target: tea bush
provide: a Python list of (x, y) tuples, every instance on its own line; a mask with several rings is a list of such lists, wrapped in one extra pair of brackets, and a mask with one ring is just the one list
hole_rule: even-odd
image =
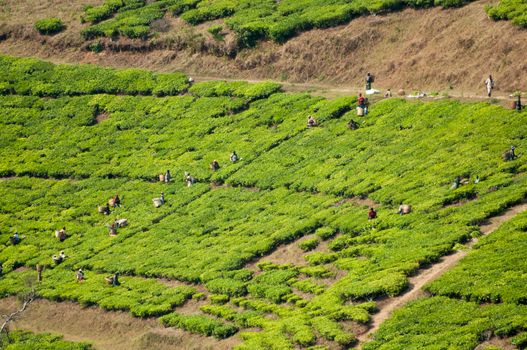
[[(91, 26), (83, 30), (82, 34), (87, 39), (103, 36), (111, 37), (120, 35), (145, 39), (149, 37), (151, 31), (150, 24), (157, 19), (161, 18), (168, 12), (180, 17), (190, 24), (195, 25), (218, 19), (224, 19), (225, 24), (236, 33), (240, 47), (253, 46), (260, 40), (265, 39), (283, 42), (300, 33), (314, 28), (328, 28), (347, 23), (358, 16), (396, 11), (406, 7), (423, 8), (434, 6), (441, 6), (445, 8), (462, 6), (472, 0), (382, 0), (371, 2), (355, 0), (334, 0), (330, 2), (319, 0), (287, 0), (278, 2), (263, 0), (250, 1), (242, 0), (159, 0), (155, 1), (133, 0), (107, 0), (102, 6), (86, 8), (82, 21), (92, 22)], [(217, 27), (212, 27), (213, 35), (217, 34)]]
[(63, 337), (58, 335), (44, 333), (40, 334), (21, 330), (17, 330), (9, 332), (9, 336), (3, 336), (0, 340), (0, 346), (5, 350), (36, 350), (40, 349), (53, 350), (90, 350), (94, 348), (86, 343), (77, 343), (63, 340)]
[(510, 20), (515, 25), (522, 27), (527, 27), (527, 2), (520, 0), (501, 0), (498, 4), (494, 5), (487, 5), (485, 9), (490, 18), (497, 20)]
[(65, 29), (65, 25), (63, 23), (59, 18), (53, 18), (55, 17), (51, 18), (48, 18), (40, 20), (36, 22), (35, 23), (35, 29), (37, 29), (38, 30), (40, 34), (47, 35), (52, 35), (60, 32)]

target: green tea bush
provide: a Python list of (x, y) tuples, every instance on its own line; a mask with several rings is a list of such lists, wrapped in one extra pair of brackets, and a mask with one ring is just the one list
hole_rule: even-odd
[(527, 300), (525, 287), (527, 282), (525, 278), (527, 271), (527, 266), (522, 252), (526, 249), (524, 237), (527, 224), (527, 215), (522, 214), (504, 225), (490, 236), (482, 238), (473, 251), (454, 268), (426, 288), (434, 294), (461, 298), (481, 303), (499, 303), (503, 302), (510, 303), (525, 304)]
[(58, 18), (46, 18), (35, 22), (35, 29), (37, 29), (38, 30), (40, 34), (47, 35), (52, 35), (60, 32), (64, 30), (65, 26), (62, 21)]
[(328, 227), (322, 227), (318, 229), (317, 229), (315, 233), (316, 233), (318, 237), (319, 237), (323, 240), (327, 240), (333, 237), (336, 233), (335, 229)]
[(443, 348), (454, 347), (458, 349), (474, 349), (481, 341), (481, 337), (485, 332), (493, 331), (500, 334), (500, 329), (508, 328), (513, 331), (523, 330), (527, 325), (527, 315), (525, 306), (501, 305), (492, 305), (488, 307), (482, 307), (473, 303), (441, 297), (434, 297), (413, 302), (406, 307), (395, 312), (393, 316), (381, 326), (379, 330), (374, 336), (374, 341), (364, 345), (365, 350), (384, 350), (408, 347), (408, 344), (422, 349), (439, 347)]
[[(145, 38), (150, 36), (150, 24), (155, 20), (163, 17), (167, 11), (193, 25), (223, 18), (227, 26), (236, 33), (240, 48), (255, 46), (259, 40), (268, 39), (282, 43), (301, 32), (316, 28), (328, 28), (344, 24), (359, 16), (397, 11), (405, 7), (423, 8), (432, 6), (459, 7), (472, 0), (384, 0), (365, 2), (357, 0), (335, 0), (328, 3), (320, 0), (305, 0), (293, 2), (275, 2), (264, 0), (247, 1), (243, 0), (159, 0), (155, 1), (133, 0), (108, 0), (100, 6), (87, 8), (81, 20), (85, 22), (91, 22), (93, 25), (83, 30), (83, 34), (86, 39), (102, 36), (114, 36), (121, 35)], [(212, 26), (210, 31), (216, 39), (221, 39), (217, 26)]]
[(299, 243), (299, 247), (304, 251), (309, 251), (315, 249), (319, 244), (319, 239), (316, 237), (306, 240), (303, 241)]
[(527, 27), (527, 5), (524, 1), (520, 0), (501, 0), (498, 4), (494, 5), (487, 5), (485, 9), (490, 18), (494, 20), (511, 20), (513, 24), (522, 27)]
[(90, 350), (94, 348), (91, 345), (86, 343), (77, 343), (63, 340), (63, 336), (45, 333), (40, 334), (22, 330), (9, 331), (9, 336), (2, 336), (0, 340), (0, 346), (5, 350), (35, 350), (39, 349), (54, 350)]
[(175, 313), (171, 313), (160, 318), (161, 322), (168, 327), (176, 327), (194, 333), (201, 334), (207, 336), (213, 336), (216, 338), (221, 339), (229, 337), (236, 333), (239, 330), (235, 326), (223, 323), (213, 318), (205, 316), (197, 315), (186, 316)]

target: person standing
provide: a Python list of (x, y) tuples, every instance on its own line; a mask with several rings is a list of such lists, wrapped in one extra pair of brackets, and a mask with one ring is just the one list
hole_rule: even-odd
[(517, 96), (517, 101), (515, 103), (515, 108), (518, 112), (522, 112), (521, 111), (523, 107), (521, 100), (521, 96), (519, 92)]
[(374, 80), (373, 76), (368, 71), (366, 78), (366, 90), (371, 90), (372, 86), (371, 86)]
[(485, 80), (485, 84), (487, 91), (488, 96), (490, 99), (492, 91), (494, 87), (494, 83), (493, 79), (491, 75), (489, 75), (489, 77)]

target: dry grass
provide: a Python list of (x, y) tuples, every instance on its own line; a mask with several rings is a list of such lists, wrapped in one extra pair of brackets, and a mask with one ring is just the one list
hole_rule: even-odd
[[(354, 94), (362, 87), (365, 71), (374, 72), (377, 79), (373, 87), (391, 88), (393, 92), (403, 87), (409, 93), (416, 90), (446, 92), (451, 96), (460, 96), (470, 99), (484, 97), (483, 79), (491, 72), (497, 84), (497, 95), (505, 96), (511, 91), (519, 89), (527, 90), (527, 81), (521, 79), (527, 69), (524, 54), (527, 50), (527, 31), (516, 28), (507, 22), (494, 22), (487, 18), (483, 6), (492, 0), (478, 1), (459, 9), (444, 10), (437, 8), (417, 11), (410, 9), (389, 15), (358, 18), (347, 25), (325, 30), (315, 30), (303, 33), (281, 46), (271, 42), (261, 43), (257, 48), (243, 51), (234, 58), (223, 56), (232, 49), (232, 34), (228, 34), (225, 42), (216, 42), (206, 31), (209, 25), (190, 27), (177, 18), (166, 17), (170, 28), (155, 39), (156, 44), (145, 52), (105, 52), (101, 54), (88, 53), (80, 49), (83, 43), (79, 33), (81, 26), (78, 18), (84, 4), (96, 4), (103, 0), (42, 1), (36, 6), (32, 0), (6, 0), (4, 8), (0, 10), (0, 21), (13, 28), (18, 34), (0, 43), (0, 52), (22, 56), (30, 55), (50, 59), (56, 62), (93, 63), (116, 67), (138, 67), (163, 71), (182, 70), (193, 76), (202, 76), (245, 79), (272, 79), (310, 85), (290, 85), (288, 89), (311, 90), (326, 96)], [(34, 20), (50, 15), (56, 15), (63, 18), (68, 26), (66, 31), (51, 38), (43, 38), (34, 33), (30, 34)], [(112, 44), (117, 50), (132, 48), (141, 44), (125, 40)]]

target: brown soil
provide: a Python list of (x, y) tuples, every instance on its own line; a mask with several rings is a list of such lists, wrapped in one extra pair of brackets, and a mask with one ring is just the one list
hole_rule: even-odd
[[(154, 349), (158, 350), (179, 349), (215, 349), (222, 350), (230, 349), (238, 343), (239, 339), (235, 336), (225, 340), (219, 341), (213, 338), (196, 335), (173, 328), (165, 328), (155, 319), (142, 319), (136, 318), (125, 312), (109, 312), (96, 308), (84, 308), (77, 304), (69, 302), (56, 303), (45, 300), (37, 300), (30, 304), (25, 313), (13, 324), (14, 328), (29, 330), (36, 332), (50, 332), (64, 335), (65, 339), (72, 341), (82, 341), (92, 343), (96, 349), (127, 350), (141, 350)], [(0, 314), (6, 313), (17, 308), (16, 298), (11, 297), (0, 300)]]
[[(179, 19), (167, 18), (170, 29), (160, 34), (155, 43), (144, 43), (128, 40), (112, 43), (115, 51), (109, 50), (99, 54), (87, 52), (81, 48), (86, 44), (78, 34), (82, 27), (78, 18), (83, 5), (99, 3), (103, 0), (45, 0), (36, 5), (32, 0), (5, 0), (0, 12), (0, 30), (10, 36), (0, 44), (0, 52), (20, 56), (36, 56), (57, 62), (92, 63), (116, 67), (137, 67), (163, 71), (181, 70), (190, 75), (245, 79), (272, 79), (294, 83), (309, 83), (314, 87), (300, 86), (303, 91), (312, 89), (331, 95), (333, 89), (338, 94), (354, 94), (362, 87), (365, 71), (372, 71), (376, 76), (375, 88), (391, 88), (394, 92), (403, 87), (408, 93), (418, 90), (445, 92), (452, 96), (479, 98), (484, 96), (483, 81), (489, 73), (493, 73), (497, 86), (495, 96), (507, 98), (508, 92), (520, 89), (527, 90), (527, 82), (521, 79), (527, 69), (524, 54), (527, 50), (527, 31), (514, 27), (507, 21), (493, 22), (485, 15), (484, 6), (494, 0), (477, 1), (459, 9), (444, 10), (439, 8), (420, 10), (409, 9), (388, 15), (362, 17), (335, 28), (305, 32), (281, 45), (271, 42), (262, 42), (256, 48), (241, 51), (234, 57), (225, 56), (226, 52), (232, 51), (232, 40), (216, 43), (205, 31), (209, 24), (192, 28)], [(68, 27), (66, 31), (51, 37), (40, 36), (32, 27), (34, 20), (54, 14), (64, 19)], [(129, 51), (138, 46), (138, 51)]]
[[(468, 252), (479, 239), (475, 238), (466, 245), (467, 249), (458, 251), (448, 256), (443, 257), (440, 262), (426, 269), (419, 271), (417, 275), (409, 279), (409, 288), (407, 292), (397, 297), (389, 299), (379, 304), (380, 312), (372, 316), (371, 327), (366, 333), (360, 335), (358, 338), (362, 343), (368, 341), (370, 337), (391, 314), (395, 310), (401, 308), (405, 304), (420, 297), (425, 296), (425, 292), (421, 288), (426, 284), (438, 278), (448, 270), (457, 264)], [(527, 211), (527, 203), (523, 203), (512, 207), (500, 215), (489, 219), (488, 222), (480, 226), (480, 230), (483, 235), (487, 235), (493, 232), (503, 223), (511, 219), (520, 213)]]
[(489, 340), (484, 342), (477, 346), (474, 350), (484, 350), (492, 346), (504, 350), (515, 350), (518, 348), (517, 347), (511, 344), (509, 339), (507, 338), (502, 338), (494, 337)]
[(106, 113), (102, 113), (96, 116), (96, 123), (98, 124), (108, 119), (109, 117), (110, 116)]
[(258, 271), (257, 264), (261, 262), (271, 262), (277, 264), (292, 264), (299, 267), (307, 265), (304, 256), (316, 252), (323, 252), (328, 251), (328, 241), (320, 241), (319, 245), (314, 249), (310, 251), (303, 251), (299, 246), (300, 243), (306, 240), (316, 237), (316, 234), (311, 234), (302, 237), (288, 244), (280, 246), (274, 251), (268, 255), (261, 258), (247, 265), (246, 268), (256, 271)]
[(363, 199), (358, 197), (354, 197), (352, 198), (347, 198), (339, 201), (333, 205), (337, 207), (346, 203), (350, 203), (355, 204), (361, 206), (377, 208), (380, 205), (371, 199), (367, 198)]

